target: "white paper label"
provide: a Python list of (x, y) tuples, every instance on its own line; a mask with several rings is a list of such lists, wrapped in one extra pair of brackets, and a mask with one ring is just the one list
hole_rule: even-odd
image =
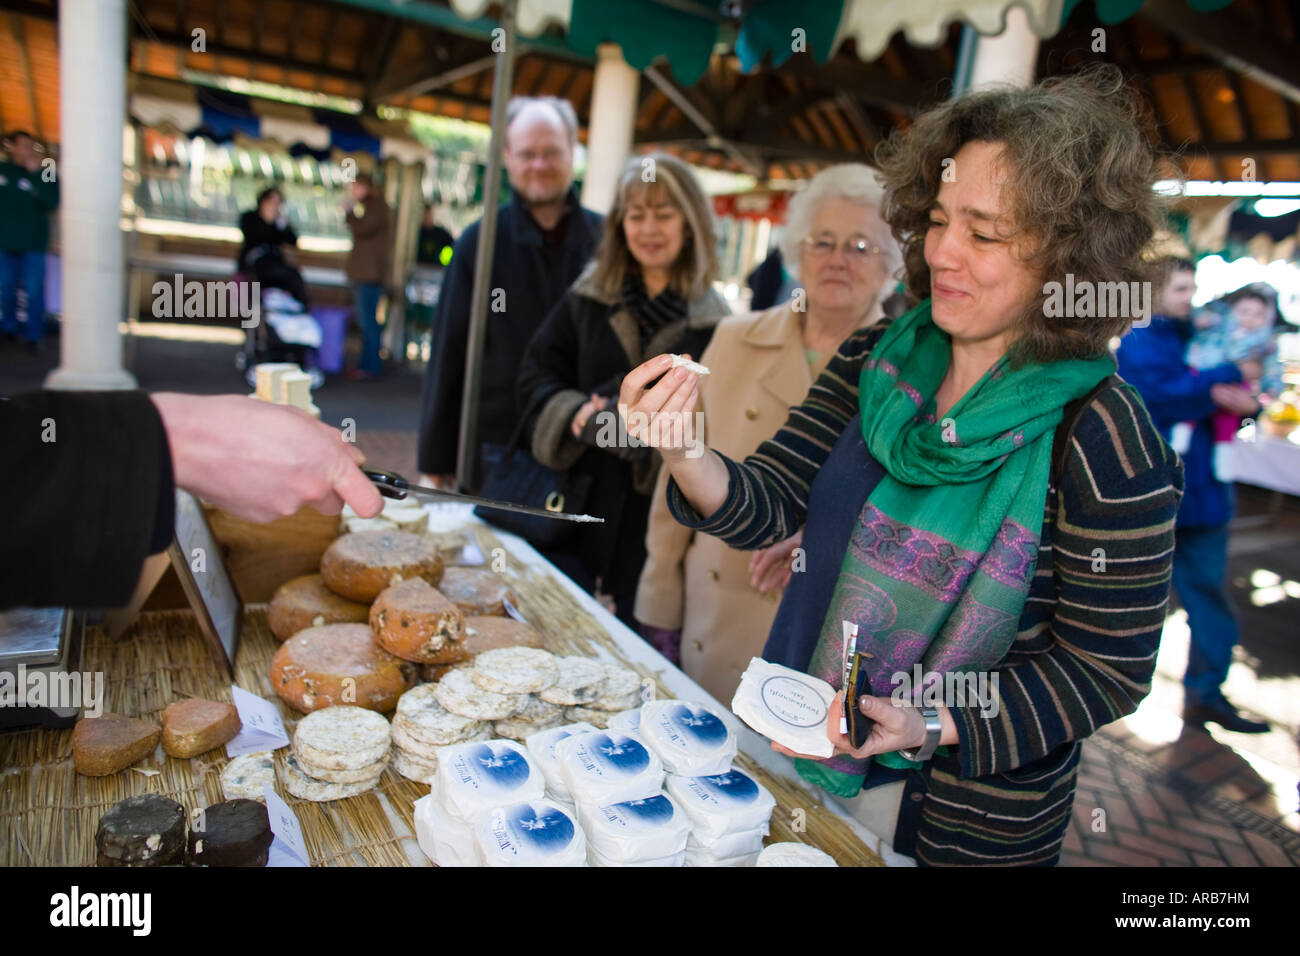
[(268, 783), (264, 788), (264, 792), (270, 825), (274, 836), (274, 840), (268, 852), (268, 867), (310, 867), (310, 859), (300, 825), (293, 811), (275, 792)]
[(232, 697), (241, 721), (241, 729), (238, 735), (226, 744), (227, 755), (231, 758), (251, 753), (272, 751), (289, 745), (290, 741), (278, 711), (274, 704), (232, 684)]
[(821, 697), (814, 689), (791, 677), (778, 675), (766, 678), (761, 687), (763, 704), (773, 716), (785, 723), (798, 727), (815, 727), (826, 723), (827, 709)]

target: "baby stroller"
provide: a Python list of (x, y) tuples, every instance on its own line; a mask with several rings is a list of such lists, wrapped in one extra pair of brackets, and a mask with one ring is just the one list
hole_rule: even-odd
[[(321, 346), (322, 336), (320, 325), (295, 297), (284, 289), (263, 286), (261, 290), (258, 320), (246, 328), (244, 346), (235, 356), (235, 365), (252, 388), (256, 385), (255, 365), (271, 362), (288, 362), (296, 364), (311, 376), (313, 390), (324, 384), (324, 373), (315, 362), (314, 350)], [(235, 280), (240, 282), (250, 281), (246, 273), (238, 273)]]

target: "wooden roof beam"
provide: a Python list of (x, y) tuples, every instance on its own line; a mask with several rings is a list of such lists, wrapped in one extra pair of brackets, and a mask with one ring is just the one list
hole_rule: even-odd
[(1277, 92), (1291, 101), (1300, 102), (1300, 58), (1296, 58), (1295, 47), (1274, 34), (1267, 34), (1233, 7), (1210, 14), (1199, 13), (1183, 0), (1147, 0), (1138, 14), (1165, 31), (1204, 50), (1225, 66)]

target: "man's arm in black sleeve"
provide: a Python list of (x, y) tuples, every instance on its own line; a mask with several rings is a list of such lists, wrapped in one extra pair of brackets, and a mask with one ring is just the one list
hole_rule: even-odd
[(9, 526), (0, 562), (0, 605), (116, 607), (129, 601), (145, 557), (165, 547), (172, 534), (174, 495), (170, 452), (160, 416), (144, 392), (78, 392), (46, 391), (23, 394), (0, 402), (0, 439), (6, 452), (0, 471), (0, 499), (9, 504)]

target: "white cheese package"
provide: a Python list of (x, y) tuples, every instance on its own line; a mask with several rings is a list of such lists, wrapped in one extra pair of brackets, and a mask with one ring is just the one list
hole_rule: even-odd
[(418, 844), (427, 857), (441, 867), (467, 867), (480, 865), (473, 829), (471, 825), (447, 815), (439, 809), (435, 796), (431, 794), (417, 799), (414, 804), (414, 820)]
[(596, 806), (651, 797), (660, 792), (665, 774), (661, 761), (636, 735), (605, 731), (596, 731), (567, 737), (556, 745), (556, 758), (560, 774), (568, 791), (579, 808), (588, 805)]
[(769, 832), (769, 825), (765, 823), (760, 827), (754, 830), (724, 835), (714, 840), (706, 839), (702, 840), (692, 833), (686, 846), (687, 850), (711, 855), (716, 858), (726, 858), (749, 855), (757, 855), (763, 848), (763, 840)]
[(588, 857), (589, 865), (593, 867), (681, 867), (685, 865), (686, 851), (684, 850), (670, 857), (632, 862), (619, 861), (605, 856), (589, 846), (588, 851)]
[(737, 752), (737, 739), (724, 718), (703, 704), (678, 700), (655, 700), (642, 705), (637, 733), (660, 758), (667, 772), (688, 776), (719, 774), (729, 769)]
[(587, 848), (584, 834), (571, 815), (552, 802), (541, 800), (499, 807), (481, 814), (475, 826), (478, 852), (486, 867), (579, 867), (587, 865)]
[(638, 707), (613, 714), (608, 720), (607, 729), (626, 733), (627, 732), (636, 731), (639, 727), (642, 709)]
[(615, 865), (619, 865), (670, 858), (684, 850), (691, 832), (691, 821), (669, 796), (661, 793), (648, 798), (595, 807), (584, 807), (580, 812), (580, 819), (590, 848)]
[(432, 792), (442, 811), (467, 823), (474, 822), (479, 813), (500, 806), (541, 799), (545, 791), (545, 778), (521, 745), (509, 740), (491, 740), (447, 746), (438, 753), (438, 771), (432, 787)]
[(560, 775), (555, 752), (556, 747), (559, 742), (576, 734), (594, 732), (598, 729), (588, 722), (577, 722), (540, 731), (528, 736), (525, 741), (525, 745), (536, 766), (540, 767), (546, 782), (546, 788), (550, 796), (558, 802), (571, 805), (573, 801), (565, 783)]
[(834, 858), (819, 849), (805, 844), (790, 842), (770, 844), (760, 854), (754, 865), (758, 867), (839, 867)]
[(746, 724), (759, 733), (799, 754), (825, 758), (832, 756), (835, 751), (825, 732), (829, 710), (835, 696), (835, 690), (826, 682), (799, 671), (752, 657), (733, 698), (731, 708)]
[(734, 768), (723, 774), (697, 777), (667, 776), (666, 789), (692, 821), (697, 842), (711, 842), (730, 834), (755, 830), (768, 823), (776, 802), (771, 793), (746, 773)]
[(750, 867), (756, 865), (758, 853), (754, 853), (732, 857), (717, 857), (707, 851), (696, 848), (688, 847), (685, 852), (684, 867)]

